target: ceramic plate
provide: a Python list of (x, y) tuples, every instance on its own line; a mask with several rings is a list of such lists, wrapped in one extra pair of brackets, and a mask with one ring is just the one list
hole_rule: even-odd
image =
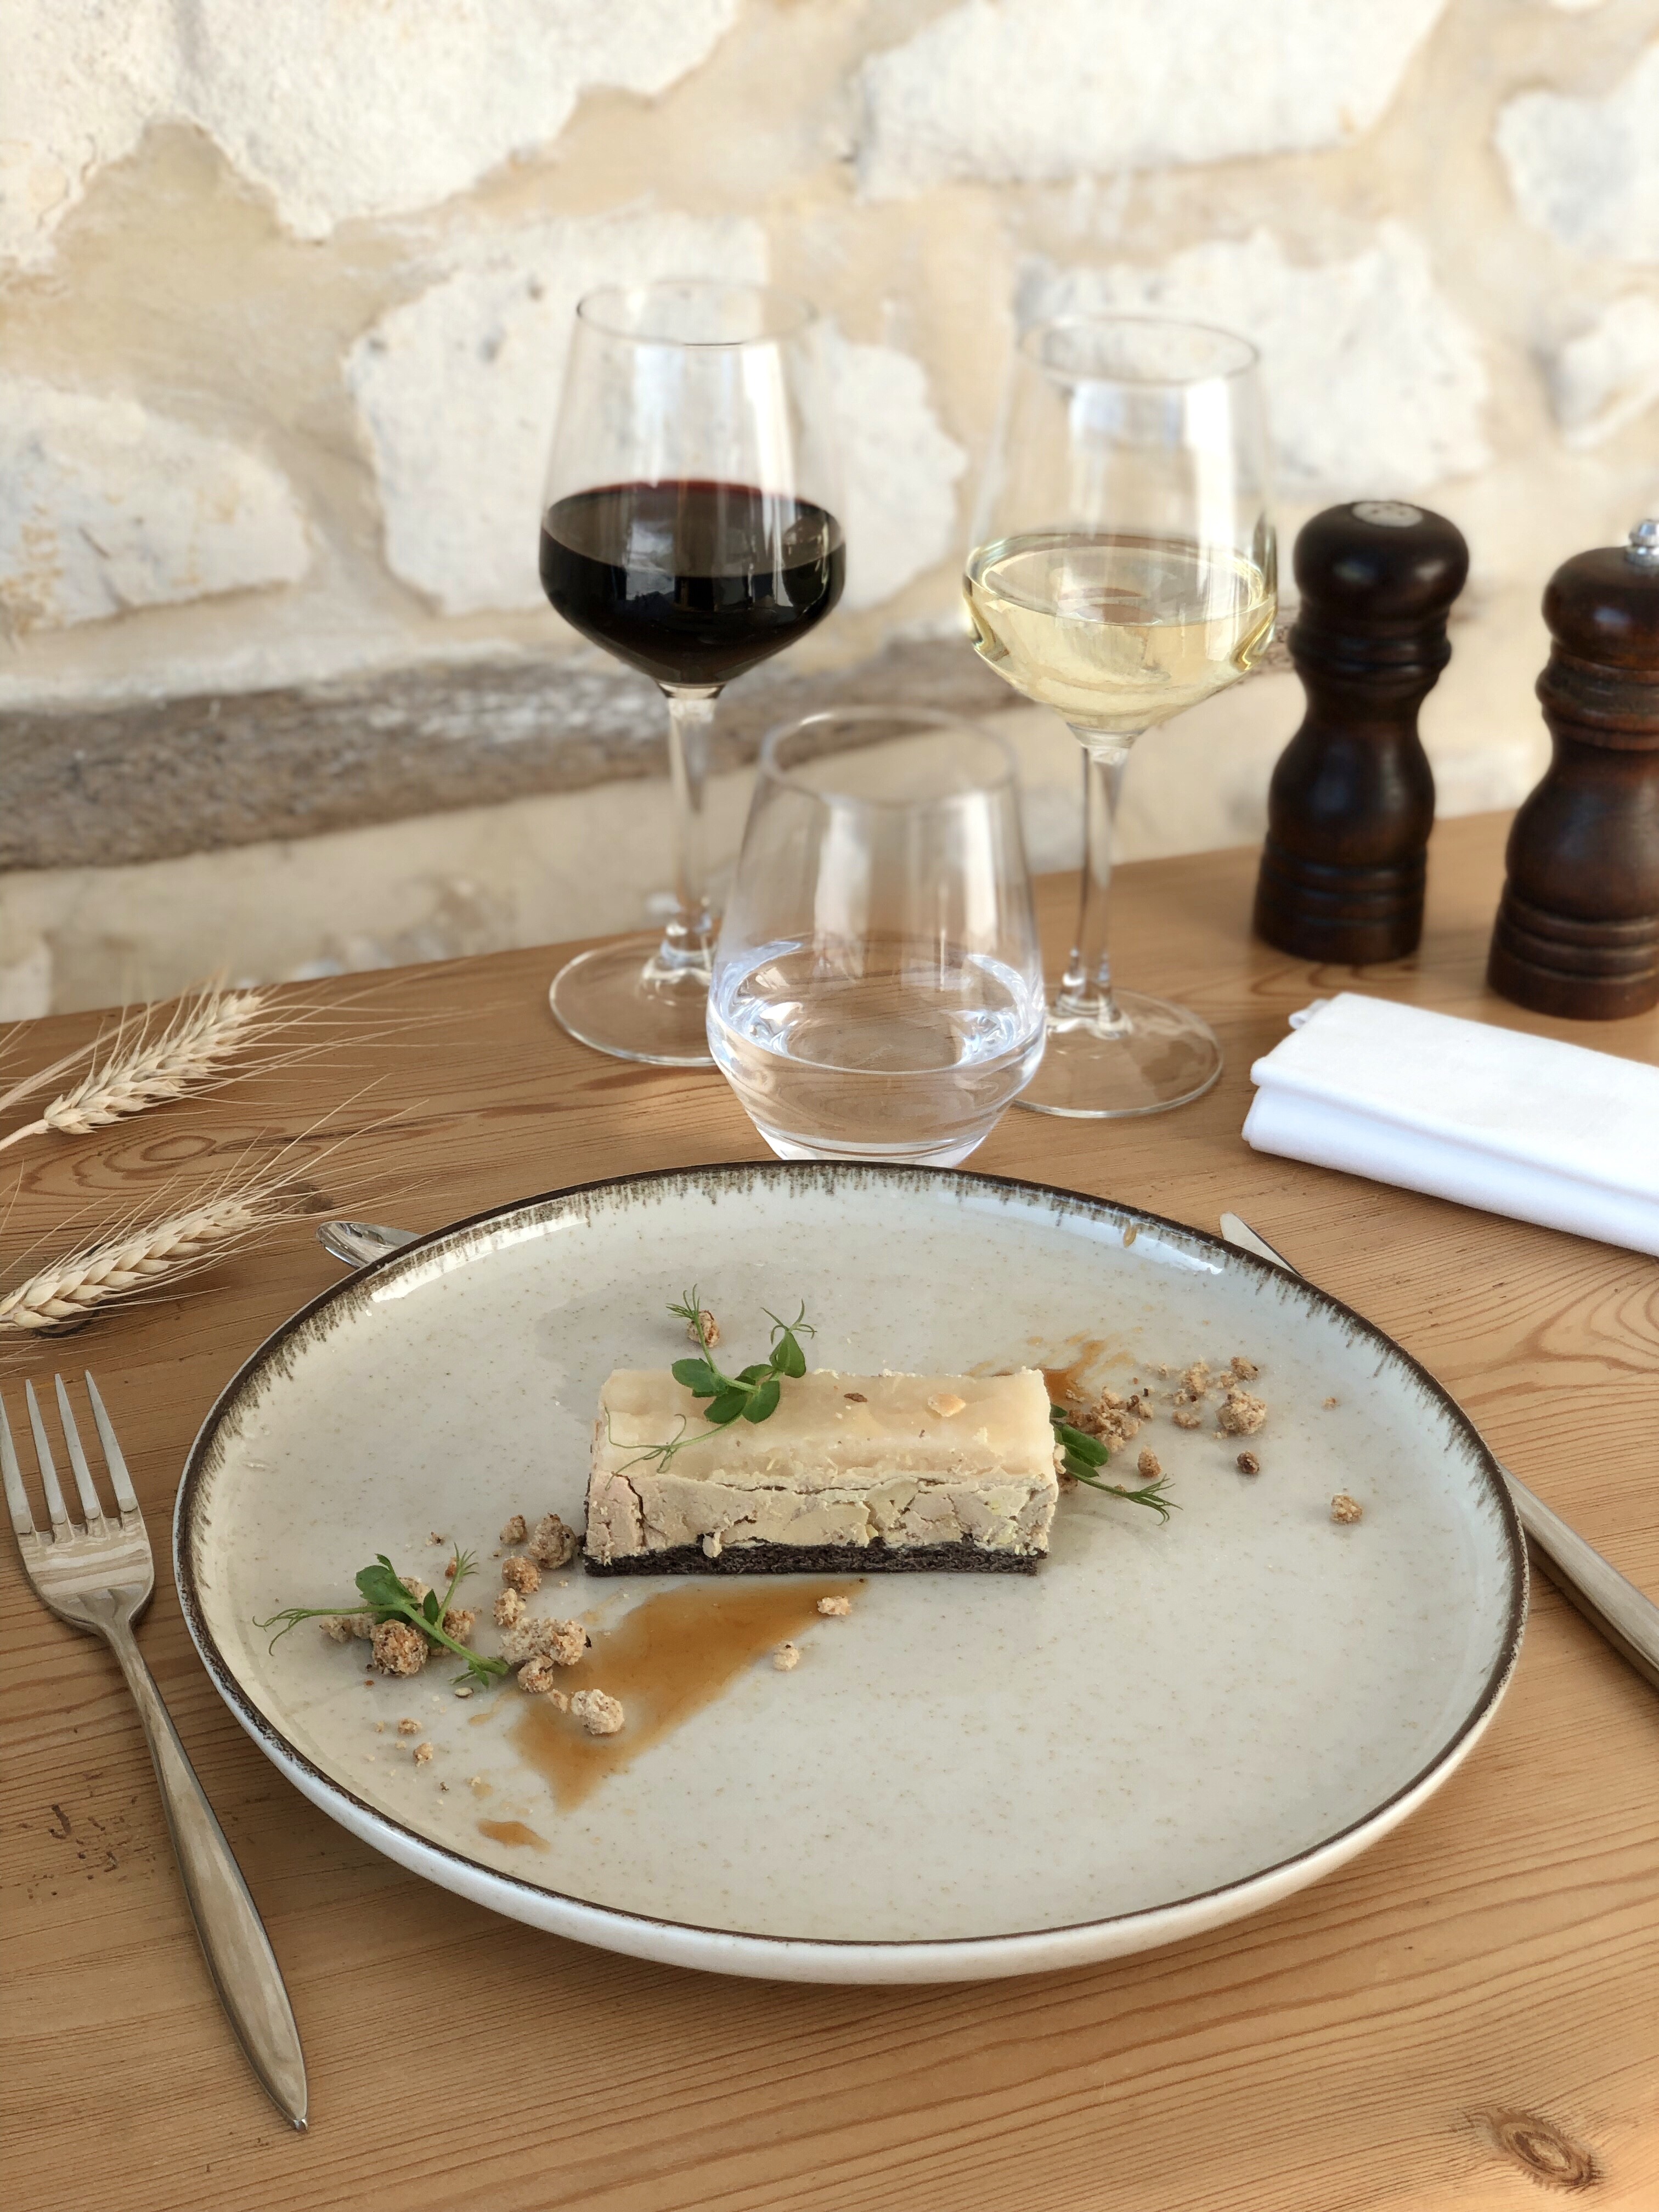
[[(697, 1170), (605, 1182), (524, 1202), (433, 1235), (338, 1285), (273, 1335), (227, 1389), (191, 1451), (174, 1523), (178, 1588), (199, 1652), (237, 1718), (298, 1789), (356, 1834), (428, 1879), (531, 1924), (623, 1952), (717, 1970), (799, 1979), (920, 1981), (1031, 1972), (1149, 1948), (1258, 1909), (1335, 1868), (1392, 1828), (1444, 1780), (1492, 1716), (1516, 1656), (1526, 1606), (1525, 1554), (1501, 1475), (1457, 1407), (1399, 1347), (1333, 1299), (1199, 1232), (1123, 1207), (1023, 1183), (938, 1171), (786, 1164)], [(623, 1734), (599, 1743), (515, 1688), (458, 1698), (448, 1666), (368, 1686), (362, 1644), (340, 1649), (309, 1622), (272, 1648), (254, 1621), (292, 1603), (347, 1601), (356, 1570), (380, 1551), (432, 1582), (455, 1542), (478, 1551), (485, 1646), (500, 1529), (513, 1511), (580, 1520), (593, 1406), (611, 1368), (666, 1364), (687, 1348), (665, 1306), (695, 1280), (739, 1363), (764, 1351), (764, 1308), (813, 1320), (812, 1364), (851, 1371), (1073, 1367), (1108, 1385), (1247, 1355), (1270, 1409), (1254, 1480), (1237, 1471), (1238, 1440), (1175, 1428), (1167, 1399), (1135, 1444), (1157, 1449), (1181, 1509), (1170, 1521), (1085, 1491), (1061, 1499), (1050, 1557), (1036, 1575), (587, 1580), (577, 1564), (543, 1595), (591, 1629), (587, 1679), (626, 1692)], [(831, 1586), (854, 1593), (848, 1618), (818, 1617), (815, 1598)], [(1362, 1522), (1334, 1526), (1328, 1504), (1344, 1488), (1364, 1503)], [(781, 1633), (803, 1654), (787, 1674), (769, 1658)]]

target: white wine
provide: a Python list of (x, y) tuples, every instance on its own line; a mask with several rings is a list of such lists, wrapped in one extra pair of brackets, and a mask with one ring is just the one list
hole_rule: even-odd
[(979, 654), (1027, 697), (1054, 708), (1076, 730), (1129, 736), (1182, 712), (1248, 672), (1270, 637), (1276, 611), (1276, 577), (1240, 553), (1206, 554), (1177, 541), (1050, 532), (1013, 536), (979, 549), (969, 561), (964, 586)]

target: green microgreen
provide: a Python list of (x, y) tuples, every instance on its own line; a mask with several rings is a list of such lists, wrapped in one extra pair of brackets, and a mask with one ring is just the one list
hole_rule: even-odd
[(778, 1409), (783, 1381), (803, 1377), (808, 1370), (799, 1336), (815, 1334), (802, 1303), (793, 1321), (786, 1322), (765, 1309), (771, 1325), (768, 1358), (744, 1367), (736, 1376), (726, 1374), (715, 1363), (706, 1338), (699, 1292), (696, 1285), (678, 1302), (669, 1304), (668, 1312), (688, 1323), (696, 1340), (700, 1355), (676, 1360), (671, 1370), (675, 1378), (700, 1401), (708, 1429), (688, 1435), (684, 1421), (673, 1437), (662, 1443), (644, 1448), (636, 1460), (655, 1461), (659, 1471), (678, 1453), (740, 1419), (758, 1425)]
[(369, 1613), (378, 1626), (392, 1619), (406, 1622), (465, 1662), (465, 1673), (454, 1678), (457, 1683), (471, 1680), (483, 1686), (509, 1672), (505, 1661), (483, 1656), (450, 1635), (442, 1625), (458, 1586), (476, 1569), (475, 1554), (457, 1551), (444, 1594), (431, 1589), (419, 1601), (410, 1593), (385, 1553), (354, 1577), (361, 1598), (356, 1605), (289, 1607), (254, 1624), (258, 1629), (276, 1628), (270, 1648), (306, 1619)]
[(1103, 1481), (1097, 1471), (1109, 1460), (1109, 1449), (1103, 1440), (1089, 1435), (1069, 1423), (1063, 1407), (1050, 1404), (1050, 1420), (1062, 1450), (1065, 1473), (1103, 1493), (1150, 1508), (1165, 1521), (1178, 1505), (1164, 1497), (1169, 1479), (1162, 1475), (1136, 1488)]

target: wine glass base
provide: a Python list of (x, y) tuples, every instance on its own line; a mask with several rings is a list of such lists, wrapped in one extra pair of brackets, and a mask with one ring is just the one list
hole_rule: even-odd
[(1044, 1055), (1032, 1080), (1014, 1103), (1029, 1110), (1074, 1118), (1123, 1118), (1167, 1110), (1203, 1097), (1218, 1079), (1223, 1063), (1220, 1044), (1206, 1022), (1186, 1008), (1138, 992), (1115, 993), (1119, 1022), (1110, 1027), (1064, 1018), (1051, 1009)]
[(613, 941), (571, 960), (556, 974), (549, 992), (550, 1007), (562, 1028), (578, 1042), (610, 1056), (655, 1065), (708, 1068), (714, 1066), (707, 1039), (708, 970), (690, 966), (676, 973), (664, 969), (658, 958), (661, 939), (640, 933)]

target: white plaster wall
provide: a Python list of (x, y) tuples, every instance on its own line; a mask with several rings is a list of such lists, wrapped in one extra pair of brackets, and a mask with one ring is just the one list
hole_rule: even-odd
[[(1267, 359), (1285, 533), (1330, 498), (1405, 490), (1456, 519), (1474, 556), (1449, 670), (1425, 719), (1448, 808), (1521, 796), (1543, 752), (1532, 684), (1546, 649), (1537, 601), (1555, 562), (1659, 507), (1659, 0), (11, 0), (0, 95), (0, 707), (254, 686), (457, 655), (570, 651), (533, 581), (534, 510), (570, 301), (594, 280), (682, 267), (771, 276), (814, 295), (836, 331), (853, 578), (842, 611), (799, 649), (799, 665), (831, 667), (953, 621), (962, 539), (1009, 343), (1021, 319), (1070, 302), (1167, 307), (1251, 331)], [(199, 887), (231, 854), (128, 872), (60, 893), (40, 876), (0, 884), (0, 967), (30, 1007), (118, 993), (121, 963), (208, 966), (223, 912)], [(441, 883), (507, 881), (521, 861), (440, 863), (460, 817), (367, 831), (397, 943), (419, 939), (420, 884), (486, 939), (598, 926), (586, 878), (555, 857), (581, 809), (646, 803), (640, 787), (547, 802), (545, 863), (501, 809), (496, 831), (548, 888), (474, 906)], [(1163, 732), (1133, 772), (1125, 834), (1144, 848), (1253, 833), (1268, 763), (1297, 714), (1293, 681), (1248, 685), (1233, 714)], [(364, 940), (342, 873), (319, 863), (307, 882), (305, 944), (246, 863), (247, 963), (282, 972)], [(1038, 748), (1033, 819), (1066, 820), (1070, 756)], [(645, 859), (622, 888), (636, 908), (662, 881)]]

